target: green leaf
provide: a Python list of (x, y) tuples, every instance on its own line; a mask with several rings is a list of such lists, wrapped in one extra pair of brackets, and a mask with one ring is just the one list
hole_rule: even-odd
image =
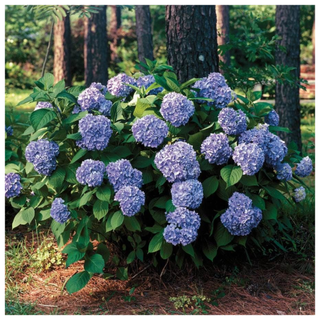
[(53, 189), (58, 190), (62, 188), (64, 179), (65, 179), (66, 173), (65, 169), (61, 167), (59, 167), (59, 168), (55, 170), (48, 180), (48, 183)]
[(72, 264), (80, 260), (84, 257), (86, 252), (80, 252), (77, 247), (75, 250), (71, 251), (68, 253), (68, 257), (66, 262), (66, 266), (67, 268)]
[(263, 199), (258, 195), (254, 194), (250, 194), (250, 196), (251, 200), (252, 198), (253, 206), (260, 208), (261, 210), (265, 210), (265, 203), (264, 199)]
[(154, 76), (156, 83), (157, 83), (161, 86), (168, 91), (172, 91), (170, 87), (169, 85), (168, 87), (168, 85), (165, 78), (160, 76), (156, 74), (154, 74)]
[(185, 246), (182, 246), (183, 251), (184, 251), (190, 255), (190, 256), (195, 257), (195, 253), (192, 245), (190, 244), (189, 244)]
[(173, 248), (172, 244), (168, 243), (164, 241), (162, 245), (160, 250), (160, 254), (161, 258), (165, 260), (169, 258), (172, 254), (173, 250)]
[(255, 175), (250, 176), (246, 175), (245, 175), (240, 179), (240, 183), (241, 183), (246, 186), (257, 186), (259, 185), (257, 179)]
[(118, 211), (114, 213), (111, 219), (111, 225), (113, 230), (114, 230), (120, 226), (121, 226), (124, 220), (124, 216), (121, 211)]
[(267, 192), (269, 195), (279, 200), (287, 200), (286, 198), (281, 192), (274, 188), (269, 186), (268, 187), (264, 186), (266, 187), (263, 187)]
[(217, 254), (217, 252), (218, 248), (213, 243), (209, 242), (204, 242), (202, 246), (202, 249), (205, 256), (211, 261), (213, 261)]
[(128, 278), (128, 272), (127, 268), (123, 267), (119, 267), (116, 272), (116, 275), (118, 279), (123, 280), (127, 280)]
[(31, 126), (29, 126), (22, 134), (22, 136), (29, 135), (35, 132), (33, 127)]
[(225, 228), (221, 222), (220, 221), (214, 230), (214, 237), (218, 247), (224, 246), (228, 244), (233, 240), (234, 236), (230, 234), (226, 228)]
[(129, 231), (141, 231), (141, 228), (139, 223), (137, 219), (133, 216), (131, 217), (125, 216), (124, 219), (124, 223), (126, 227)]
[(62, 250), (62, 253), (67, 254), (68, 254), (74, 251), (78, 251), (78, 248), (76, 243), (73, 242), (69, 244)]
[(268, 202), (266, 202), (266, 210), (263, 211), (263, 219), (266, 220), (277, 220), (277, 209), (272, 203)]
[(77, 114), (72, 114), (62, 121), (63, 125), (68, 124), (70, 124), (79, 120), (86, 116), (89, 113), (86, 111), (82, 111), (84, 112), (81, 112)]
[(80, 159), (84, 156), (85, 156), (87, 152), (88, 151), (84, 149), (80, 149), (72, 159), (70, 163), (71, 164), (75, 163), (76, 161)]
[(39, 110), (33, 111), (30, 116), (30, 121), (35, 131), (36, 131), (42, 128), (46, 125), (52, 120), (57, 118), (56, 112), (49, 109), (41, 109)]
[(213, 194), (215, 193), (218, 188), (219, 184), (219, 180), (214, 176), (208, 178), (201, 184), (203, 185), (203, 189), (205, 198), (207, 198)]
[(113, 153), (119, 156), (119, 158), (125, 158), (131, 155), (132, 153), (128, 147), (124, 146), (119, 146), (115, 148), (113, 148), (112, 153)]
[(65, 91), (60, 92), (56, 97), (57, 99), (61, 98), (59, 99), (65, 99), (72, 102), (76, 104), (77, 103), (77, 99), (71, 94), (64, 90)]
[(106, 244), (102, 243), (100, 243), (97, 248), (96, 253), (101, 255), (103, 258), (106, 264), (108, 262), (110, 255), (109, 249), (107, 248)]
[(14, 219), (12, 223), (12, 229), (13, 229), (20, 225), (24, 225), (27, 224), (27, 221), (24, 220), (22, 214), (23, 211), (19, 211), (21, 212), (18, 212), (14, 218)]
[(40, 214), (38, 214), (36, 219), (38, 220), (36, 221), (44, 221), (50, 218), (51, 217), (50, 213), (51, 209), (46, 209), (48, 210), (43, 210), (38, 213)]
[(24, 205), (26, 202), (26, 195), (22, 195), (18, 197), (14, 197), (10, 199), (11, 204), (15, 204), (19, 207), (25, 206)]
[(84, 287), (86, 286), (90, 279), (90, 275), (87, 271), (83, 271), (72, 276), (68, 281), (66, 285), (66, 287), (67, 291), (71, 294), (80, 290)]
[(145, 168), (152, 164), (153, 160), (152, 158), (142, 157), (144, 156), (138, 156), (137, 158), (132, 161), (132, 166), (139, 169), (141, 168)]
[(68, 133), (67, 138), (73, 140), (78, 140), (82, 139), (81, 133), (79, 132), (73, 134), (69, 134)]
[(179, 87), (174, 80), (168, 77), (166, 77), (166, 81), (171, 90), (176, 92), (179, 93), (180, 93), (180, 89)]
[(23, 211), (22, 212), (22, 219), (28, 223), (30, 224), (32, 221), (35, 215), (35, 213), (34, 208), (31, 207)]
[(240, 167), (232, 165), (227, 165), (221, 169), (220, 174), (222, 178), (226, 183), (226, 188), (227, 188), (237, 183), (241, 178), (243, 173)]
[(63, 80), (61, 80), (54, 85), (53, 90), (54, 97), (56, 97), (59, 93), (65, 89), (65, 80), (61, 79)]
[(141, 261), (143, 262), (144, 258), (144, 254), (142, 249), (138, 248), (140, 249), (137, 249), (136, 254), (137, 258)]
[(95, 254), (91, 256), (86, 258), (85, 261), (84, 268), (87, 272), (94, 273), (103, 273), (103, 269), (105, 265), (105, 262), (103, 258), (100, 254)]
[(107, 185), (104, 186), (100, 186), (97, 190), (96, 195), (99, 200), (103, 201), (107, 201), (109, 204), (110, 202), (112, 192), (111, 188)]
[(31, 197), (29, 204), (29, 206), (33, 208), (37, 208), (40, 204), (43, 199), (43, 197), (38, 196), (35, 196)]
[(127, 264), (128, 264), (132, 263), (135, 259), (136, 255), (135, 251), (131, 251), (127, 257)]
[(18, 103), (17, 106), (23, 105), (24, 104), (29, 103), (34, 101), (33, 97), (31, 95), (29, 96)]
[(291, 133), (291, 130), (289, 128), (276, 126), (269, 126), (269, 131), (273, 133), (276, 132), (280, 131), (282, 132)]
[(28, 174), (32, 171), (34, 167), (32, 163), (28, 162), (27, 161), (25, 168), (26, 174)]
[(147, 227), (143, 230), (146, 230), (150, 232), (155, 234), (156, 233), (160, 233), (160, 232), (162, 233), (164, 229), (163, 228), (161, 225), (155, 224), (155, 225), (151, 227)]
[(92, 191), (88, 191), (90, 192), (85, 193), (80, 199), (79, 207), (81, 207), (87, 204), (90, 200), (92, 196)]
[(148, 253), (151, 253), (159, 251), (161, 248), (163, 240), (163, 233), (159, 233), (154, 236), (153, 237), (150, 242), (149, 245), (148, 249)]
[(201, 131), (199, 132), (198, 132), (189, 136), (188, 143), (190, 143), (196, 150), (200, 149), (200, 147), (204, 137), (204, 135), (202, 131)]
[(94, 204), (93, 209), (93, 213), (96, 219), (99, 220), (106, 216), (108, 212), (109, 208), (109, 206), (108, 202), (99, 200), (97, 200)]

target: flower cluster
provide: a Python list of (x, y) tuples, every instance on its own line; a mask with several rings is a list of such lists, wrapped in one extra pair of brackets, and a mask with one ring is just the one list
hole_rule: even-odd
[(64, 200), (61, 198), (56, 198), (52, 203), (51, 209), (50, 212), (51, 217), (56, 221), (61, 224), (65, 223), (70, 217), (70, 213), (67, 207), (64, 203)]
[(26, 159), (34, 165), (34, 169), (39, 173), (48, 176), (50, 176), (52, 172), (56, 169), (56, 158), (59, 154), (59, 147), (57, 143), (53, 141), (49, 141), (45, 139), (41, 139), (36, 141), (31, 141), (26, 148), (25, 155)]
[(159, 146), (163, 141), (167, 137), (169, 129), (165, 122), (153, 115), (147, 115), (142, 118), (137, 120), (132, 127), (133, 136), (137, 142), (141, 142), (144, 146), (149, 147), (155, 148)]
[(196, 158), (196, 153), (191, 145), (187, 143), (182, 141), (178, 141), (171, 145), (167, 145), (156, 154), (154, 161), (157, 167), (168, 181), (174, 183), (172, 182), (182, 181), (190, 179), (197, 179), (200, 174), (200, 166)]
[[(144, 86), (146, 90), (147, 89), (154, 83), (155, 83), (155, 79), (153, 75), (146, 75), (138, 78), (136, 82), (137, 87), (142, 88), (140, 87)], [(163, 91), (163, 89), (162, 87), (158, 87), (158, 88), (153, 89), (148, 93), (151, 95), (156, 95), (161, 92)]]
[(287, 163), (279, 163), (275, 168), (277, 172), (277, 176), (276, 176), (278, 180), (288, 181), (292, 179), (292, 170), (289, 164)]
[(191, 101), (187, 99), (187, 97), (179, 93), (174, 92), (170, 92), (164, 96), (163, 100), (161, 104), (160, 112), (164, 119), (170, 122), (174, 127), (178, 127), (186, 124), (194, 113), (195, 109), (194, 105)]
[(76, 178), (78, 182), (84, 185), (88, 185), (90, 187), (96, 187), (101, 185), (103, 181), (104, 175), (106, 171), (105, 165), (102, 161), (98, 161), (90, 159), (87, 159), (82, 162), (80, 167), (77, 169), (76, 174)]
[(260, 222), (262, 218), (262, 211), (258, 208), (252, 206), (252, 200), (245, 195), (241, 193), (236, 192), (228, 199), (228, 208), (224, 214), (222, 214), (220, 218), (222, 223), (232, 235), (241, 236), (246, 236), (251, 232), (253, 228), (257, 227)]
[(113, 187), (116, 193), (118, 191), (123, 187), (126, 186), (134, 186), (139, 188), (143, 185), (142, 172), (138, 170), (133, 168), (128, 160), (124, 159), (117, 160), (119, 161), (109, 163), (106, 168), (108, 178)]
[(22, 187), (20, 180), (20, 175), (16, 173), (9, 173), (5, 175), (5, 197), (8, 198), (14, 197), (19, 195), (21, 191)]
[(294, 199), (297, 203), (300, 202), (305, 199), (306, 195), (305, 189), (302, 185), (301, 187), (295, 189), (294, 192)]
[(175, 207), (185, 207), (195, 209), (199, 207), (202, 201), (203, 197), (203, 189), (202, 184), (198, 181), (194, 179), (184, 181), (180, 182), (176, 182), (172, 185), (171, 192), (172, 198), (172, 202)]
[(92, 84), (91, 82), (90, 88), (94, 88), (98, 90), (104, 95), (107, 93), (107, 89), (105, 85), (103, 85), (100, 83), (93, 82)]
[(7, 126), (9, 127), (5, 126), (5, 131), (7, 134), (7, 136), (12, 136), (13, 134), (13, 130), (12, 126)]
[(34, 110), (40, 110), (38, 109), (48, 108), (53, 109), (53, 105), (51, 103), (47, 102), (39, 101), (41, 102), (38, 102)]
[(143, 206), (145, 202), (145, 193), (135, 186), (129, 185), (130, 186), (125, 186), (120, 189), (115, 195), (114, 200), (119, 201), (121, 210), (124, 215), (127, 216), (132, 216), (139, 212), (141, 208), (141, 206)]
[(277, 136), (269, 132), (267, 137), (268, 141), (265, 154), (265, 162), (269, 165), (273, 167), (276, 167), (284, 158), (287, 153), (288, 150), (286, 146), (284, 141), (283, 141)]
[(90, 113), (83, 118), (79, 121), (79, 131), (83, 139), (76, 141), (77, 146), (84, 149), (91, 150), (102, 150), (106, 148), (109, 142), (109, 140), (112, 134), (112, 130), (110, 127), (111, 123), (109, 119), (102, 115), (95, 116)]
[(226, 134), (231, 135), (238, 135), (246, 131), (247, 127), (246, 117), (245, 113), (241, 110), (237, 110), (237, 111), (231, 108), (225, 108), (220, 111), (218, 118), (218, 122)]
[(269, 114), (265, 116), (265, 123), (269, 124), (271, 126), (278, 126), (279, 124), (279, 116), (275, 110), (272, 110)]
[(202, 142), (201, 147), (201, 153), (203, 153), (210, 164), (214, 164), (221, 165), (228, 162), (228, 161), (232, 154), (232, 149), (229, 145), (228, 137), (224, 134), (222, 133), (218, 133), (220, 134), (213, 133)]
[(295, 171), (296, 175), (300, 176), (301, 177), (305, 177), (311, 174), (311, 173), (313, 169), (312, 161), (309, 156), (305, 157), (299, 162)]
[(242, 143), (235, 147), (233, 154), (233, 159), (237, 165), (239, 165), (245, 175), (253, 175), (259, 171), (263, 165), (265, 160), (265, 156), (263, 150), (255, 143)]
[(179, 207), (173, 212), (166, 213), (166, 219), (169, 224), (167, 226), (164, 230), (163, 234), (165, 241), (174, 245), (181, 244), (185, 246), (191, 243), (196, 239), (198, 234), (198, 230), (200, 226), (200, 218), (198, 214), (194, 211), (189, 210), (183, 207)]
[(107, 86), (107, 90), (113, 95), (119, 97), (127, 97), (133, 90), (131, 87), (126, 85), (127, 84), (135, 85), (136, 81), (131, 77), (130, 77), (123, 73), (121, 73), (116, 76), (108, 80)]
[(269, 132), (267, 124), (264, 124), (251, 129), (244, 132), (239, 136), (238, 142), (239, 144), (244, 143), (248, 144), (249, 143), (256, 143), (265, 153), (267, 149), (267, 145), (269, 141), (268, 136)]

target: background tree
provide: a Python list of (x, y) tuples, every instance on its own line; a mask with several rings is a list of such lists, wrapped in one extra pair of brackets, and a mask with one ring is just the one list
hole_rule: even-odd
[(67, 86), (71, 86), (72, 79), (70, 62), (71, 46), (71, 35), (70, 20), (70, 16), (68, 12), (66, 16), (63, 20), (58, 20), (54, 27), (54, 77), (56, 82), (60, 81), (60, 80), (64, 79)]
[(145, 58), (150, 60), (154, 60), (153, 51), (153, 40), (151, 26), (151, 20), (150, 9), (148, 5), (136, 5), (135, 7), (136, 25), (136, 29), (138, 49), (138, 59), (145, 62)]
[(312, 57), (312, 64), (315, 64), (315, 19), (314, 19), (312, 31), (312, 44), (313, 48)]
[(120, 43), (119, 30), (121, 26), (121, 6), (111, 5), (113, 6), (110, 6), (111, 11), (110, 22), (109, 34), (110, 44), (110, 56), (109, 60), (113, 63), (119, 62), (119, 59), (117, 53), (117, 47), (118, 47)]
[(185, 81), (191, 78), (207, 76), (211, 72), (218, 72), (217, 36), (216, 27), (216, 17), (215, 6), (202, 6), (198, 5), (174, 6), (169, 6), (166, 6), (166, 21), (167, 47), (168, 63), (173, 67), (177, 74), (180, 81)]
[[(281, 5), (276, 7), (276, 16), (275, 20), (276, 24), (276, 34), (282, 38), (279, 41), (275, 56), (276, 64), (294, 68), (291, 72), (293, 77), (297, 80), (300, 76), (300, 6)], [(290, 129), (292, 133), (280, 133), (279, 135), (285, 140), (287, 144), (293, 141), (297, 143), (299, 150), (301, 150), (300, 110), (299, 87), (297, 84), (291, 84), (286, 83), (282, 84), (278, 82), (276, 86), (275, 107), (280, 117), (280, 125)], [(285, 51), (279, 46), (283, 46), (286, 50)]]
[[(217, 29), (218, 35), (217, 39), (219, 47), (221, 45), (225, 45), (228, 41), (229, 35), (229, 6), (227, 5), (217, 5), (216, 7), (217, 25)], [(226, 51), (224, 54), (219, 56), (219, 59), (228, 66), (230, 65), (230, 51)]]
[(93, 82), (101, 82), (102, 84), (106, 84), (108, 77), (107, 49), (108, 45), (107, 44), (106, 16), (106, 12), (107, 6), (101, 6), (99, 13), (94, 14), (89, 18), (85, 18), (84, 49), (85, 82), (85, 85), (88, 86)]

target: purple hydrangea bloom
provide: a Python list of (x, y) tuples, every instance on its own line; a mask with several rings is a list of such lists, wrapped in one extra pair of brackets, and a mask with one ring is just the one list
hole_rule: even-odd
[(181, 244), (185, 246), (191, 243), (196, 240), (198, 234), (198, 230), (200, 226), (200, 218), (198, 214), (194, 211), (189, 210), (183, 207), (179, 207), (173, 212), (166, 213), (166, 219), (169, 224), (167, 226), (164, 230), (163, 234), (165, 241), (174, 245)]
[(231, 108), (225, 108), (220, 111), (218, 118), (218, 122), (226, 134), (231, 135), (238, 135), (246, 131), (247, 127), (246, 117), (245, 113), (241, 110), (237, 110), (237, 111)]
[(156, 154), (154, 161), (157, 167), (168, 181), (174, 183), (172, 182), (182, 181), (190, 179), (197, 179), (200, 174), (200, 166), (196, 158), (196, 153), (191, 145), (185, 142), (179, 141), (171, 145), (167, 145)]
[(313, 169), (312, 161), (309, 156), (305, 157), (299, 162), (295, 171), (296, 175), (300, 176), (301, 177), (305, 177), (311, 174), (311, 173)]
[(167, 137), (169, 129), (165, 122), (153, 115), (147, 115), (142, 118), (137, 120), (132, 127), (133, 136), (137, 142), (141, 142), (144, 146), (149, 147), (155, 148), (159, 146), (163, 141)]
[(51, 103), (47, 102), (40, 101), (42, 102), (38, 102), (34, 110), (40, 110), (38, 109), (48, 108), (53, 109), (53, 105)]
[(107, 93), (107, 89), (105, 85), (103, 85), (100, 83), (93, 82), (92, 84), (91, 82), (90, 88), (94, 88), (98, 90), (104, 95)]
[(7, 136), (12, 136), (13, 134), (13, 130), (12, 126), (7, 126), (9, 127), (5, 126), (5, 131), (7, 134)]
[(180, 182), (176, 182), (172, 185), (171, 192), (172, 198), (172, 202), (175, 207), (185, 207), (195, 209), (199, 207), (203, 199), (203, 189), (202, 184), (198, 181), (194, 179), (184, 181)]
[(45, 139), (41, 139), (36, 141), (31, 141), (26, 148), (25, 155), (26, 159), (34, 165), (34, 169), (39, 173), (48, 176), (50, 176), (52, 172), (56, 169), (56, 158), (59, 154), (59, 147), (57, 143), (53, 141), (49, 141)]
[(283, 141), (277, 136), (269, 132), (267, 137), (268, 141), (265, 152), (265, 162), (269, 165), (273, 167), (274, 167), (283, 160), (288, 150), (286, 146), (284, 141)]
[(91, 150), (102, 150), (106, 148), (109, 142), (109, 140), (112, 134), (112, 130), (110, 127), (111, 123), (109, 119), (102, 115), (95, 116), (90, 113), (83, 118), (79, 121), (79, 131), (83, 139), (76, 141), (77, 146), (84, 149)]
[(277, 176), (276, 176), (278, 180), (288, 181), (292, 179), (292, 170), (289, 164), (287, 163), (279, 163), (275, 168), (277, 172)]
[(188, 98), (183, 95), (179, 93), (174, 92), (170, 92), (164, 96), (163, 100), (161, 105), (160, 112), (164, 119), (170, 122), (174, 127), (178, 127), (186, 124), (194, 113), (195, 109), (194, 104)]
[(102, 161), (98, 161), (90, 159), (87, 159), (82, 162), (80, 167), (77, 169), (76, 174), (76, 178), (78, 182), (84, 185), (88, 185), (90, 187), (94, 187), (99, 186), (102, 184), (104, 176), (106, 169), (104, 164)]
[[(138, 78), (136, 82), (137, 87), (142, 88), (140, 87), (144, 86), (146, 90), (147, 89), (154, 83), (155, 83), (155, 79), (153, 75), (146, 75)], [(153, 89), (147, 94), (152, 95), (156, 95), (164, 90), (162, 89), (164, 88), (160, 87), (158, 88)]]
[(8, 198), (15, 197), (19, 195), (21, 191), (22, 187), (20, 180), (21, 179), (19, 174), (15, 173), (9, 173), (5, 175), (5, 197)]
[(125, 186), (134, 186), (140, 188), (143, 184), (142, 172), (138, 170), (133, 168), (128, 160), (124, 159), (117, 160), (119, 161), (109, 163), (106, 168), (108, 178), (113, 187), (116, 192)]
[(51, 217), (56, 221), (61, 224), (65, 223), (70, 217), (70, 213), (67, 207), (68, 206), (64, 204), (64, 200), (61, 198), (56, 198), (52, 203), (52, 204), (50, 212)]
[(145, 203), (145, 193), (135, 186), (124, 186), (116, 193), (114, 199), (115, 201), (119, 201), (121, 210), (124, 216), (132, 216), (139, 212), (141, 208)]
[(274, 110), (273, 109), (270, 113), (263, 118), (265, 118), (265, 122), (271, 126), (278, 126), (279, 124), (279, 117), (278, 113)]
[(255, 143), (251, 143), (247, 144), (243, 143), (235, 147), (233, 154), (233, 159), (236, 164), (240, 166), (242, 170), (244, 175), (253, 175), (259, 171), (263, 165), (265, 157), (263, 150)]
[(136, 81), (131, 77), (130, 77), (123, 73), (121, 73), (116, 76), (108, 80), (107, 86), (107, 90), (113, 95), (119, 97), (127, 97), (133, 90), (132, 88), (126, 85), (127, 84), (135, 85)]
[(232, 154), (232, 149), (229, 145), (229, 143), (228, 139), (226, 135), (222, 133), (217, 134), (213, 133), (202, 142), (201, 147), (201, 153), (204, 153), (205, 157), (205, 159), (207, 159), (210, 164), (214, 164), (221, 165), (227, 163)]
[(241, 134), (238, 141), (239, 144), (244, 143), (248, 144), (249, 143), (254, 143), (258, 144), (261, 149), (265, 152), (267, 151), (267, 146), (269, 142), (269, 133), (268, 126), (270, 125), (264, 124), (266, 125), (261, 125), (254, 128), (246, 131)]
[(246, 236), (251, 232), (253, 228), (257, 227), (260, 222), (262, 218), (262, 213), (261, 209), (252, 206), (252, 202), (250, 198), (243, 194), (235, 192), (229, 200), (228, 202), (229, 206), (227, 210), (222, 214), (220, 218), (222, 223), (232, 235), (241, 236)]
[(306, 195), (305, 189), (302, 185), (301, 187), (295, 189), (294, 192), (294, 199), (296, 202), (300, 202), (305, 199)]
[(72, 114), (77, 114), (81, 112), (81, 107), (77, 105), (75, 105), (73, 109)]

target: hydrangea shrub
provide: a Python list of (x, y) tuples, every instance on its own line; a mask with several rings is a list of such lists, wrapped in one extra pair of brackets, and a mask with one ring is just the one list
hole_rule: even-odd
[[(37, 81), (35, 91), (20, 104), (37, 101), (37, 106), (30, 116), (30, 121), (22, 136), (29, 140), (24, 148), (6, 150), (6, 195), (12, 206), (18, 210), (13, 222), (13, 228), (27, 224), (38, 227), (50, 225), (58, 244), (68, 256), (66, 266), (84, 259), (84, 270), (70, 278), (65, 287), (70, 293), (81, 290), (95, 273), (107, 274), (106, 264), (110, 262), (109, 242), (116, 243), (127, 257), (127, 266), (119, 265), (119, 258), (115, 252), (111, 263), (118, 265), (117, 277), (127, 279), (129, 265), (135, 260), (150, 261), (156, 266), (160, 260), (173, 259), (180, 268), (188, 258), (199, 268), (205, 259), (212, 261), (220, 250), (235, 250), (238, 246), (254, 245), (261, 246), (264, 241), (272, 241), (273, 232), (285, 232), (289, 227), (280, 210), (284, 204), (297, 205), (306, 197), (307, 188), (300, 178), (310, 174), (313, 169), (310, 157), (301, 158), (294, 144), (287, 146), (275, 133), (287, 130), (278, 126), (278, 119), (269, 103), (259, 102), (252, 92), (249, 97), (236, 96), (220, 73), (212, 73), (202, 79), (193, 79), (181, 84), (170, 66), (148, 61), (144, 66), (145, 74), (137, 73), (131, 76), (120, 74), (110, 79), (107, 84), (93, 83), (88, 89), (81, 86), (66, 88), (63, 80), (54, 85), (53, 75), (49, 74)], [(7, 140), (13, 138), (7, 134)]]

